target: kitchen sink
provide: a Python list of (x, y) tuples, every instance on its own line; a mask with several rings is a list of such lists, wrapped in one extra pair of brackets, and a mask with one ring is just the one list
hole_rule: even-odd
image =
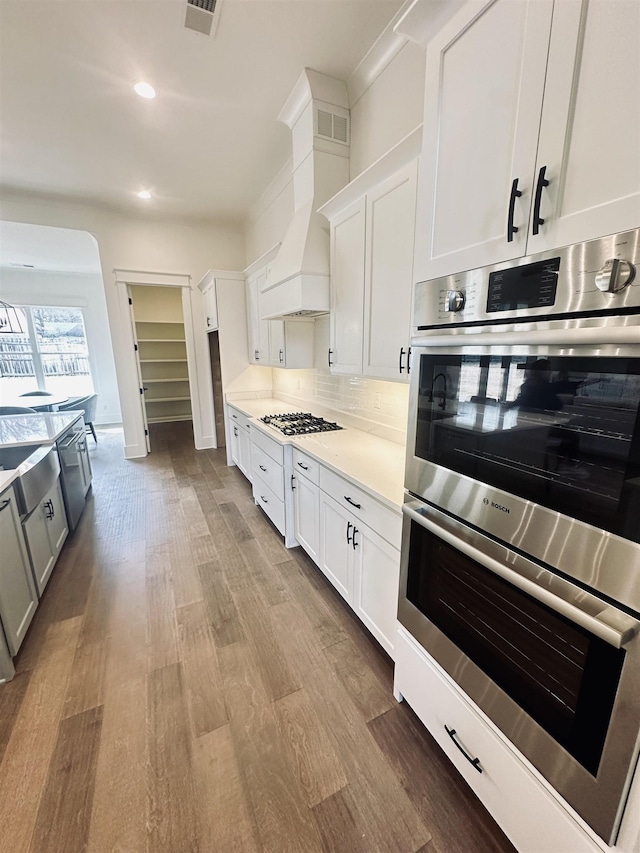
[(14, 483), (18, 507), (21, 515), (27, 515), (33, 510), (55, 482), (61, 472), (57, 453), (54, 446), (46, 446), (31, 445), (27, 446), (0, 448), (0, 467), (5, 470), (18, 469), (18, 478)]

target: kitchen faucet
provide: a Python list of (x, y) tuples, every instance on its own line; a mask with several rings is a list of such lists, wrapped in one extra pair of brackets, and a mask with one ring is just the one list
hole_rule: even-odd
[(429, 402), (433, 402), (434, 398), (434, 388), (437, 380), (441, 377), (443, 381), (443, 395), (442, 402), (438, 406), (444, 411), (446, 407), (447, 389), (447, 381), (446, 376), (443, 372), (439, 372), (432, 379), (430, 392), (428, 400)]

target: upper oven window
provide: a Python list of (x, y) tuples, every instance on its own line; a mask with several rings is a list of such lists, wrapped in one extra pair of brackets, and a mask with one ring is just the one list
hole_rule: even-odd
[(640, 359), (592, 357), (457, 356), (424, 354), (420, 356), (415, 455), (419, 457), (634, 541), (640, 541), (640, 386)]

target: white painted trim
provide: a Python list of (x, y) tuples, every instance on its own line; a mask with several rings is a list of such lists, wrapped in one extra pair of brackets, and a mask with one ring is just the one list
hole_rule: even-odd
[(247, 278), (259, 270), (275, 258), (280, 248), (281, 244), (282, 243), (278, 242), (257, 259), (247, 266), (242, 272), (242, 276)]
[(400, 14), (394, 22), (393, 28), (396, 33), (403, 36), (426, 49), (429, 42), (445, 25), (452, 18), (464, 7), (468, 5), (470, 10), (477, 6), (478, 11), (487, 4), (481, 0), (413, 0), (408, 9), (403, 8)]
[(368, 51), (347, 80), (347, 88), (349, 96), (349, 103), (352, 108), (405, 45), (408, 40), (406, 35), (395, 31), (396, 25), (413, 5), (414, 0), (406, 0), (406, 1)]
[(237, 271), (214, 269), (210, 269), (203, 277), (197, 285), (197, 287), (202, 293), (207, 289), (219, 278), (244, 281), (246, 277), (243, 272)]
[(311, 100), (322, 101), (328, 104), (344, 109), (349, 109), (349, 100), (347, 88), (345, 82), (305, 67), (292, 91), (277, 117), (279, 121), (285, 124), (292, 129)]
[(322, 206), (317, 211), (330, 220), (346, 208), (353, 204), (408, 163), (415, 159), (420, 155), (422, 140), (422, 124), (421, 124), (366, 169)]
[(149, 271), (114, 269), (115, 283), (150, 285), (154, 286), (171, 286), (190, 287), (191, 275), (172, 273), (165, 273)]

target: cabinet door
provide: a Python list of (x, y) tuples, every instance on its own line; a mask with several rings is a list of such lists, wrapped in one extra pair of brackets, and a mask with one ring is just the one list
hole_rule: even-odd
[(250, 363), (269, 365), (269, 321), (260, 319), (260, 292), (262, 285), (266, 278), (266, 272), (261, 272), (247, 282), (248, 335), (249, 347), (249, 359)]
[[(429, 279), (524, 255), (532, 196), (532, 181), (542, 103), (553, 0), (496, 0), (492, 2), (468, 3), (432, 40), (427, 49), (423, 151), (420, 171), (415, 266), (415, 280)], [(514, 197), (513, 223), (519, 230), (508, 241), (507, 226), (512, 187), (517, 178), (520, 197)]]
[(365, 242), (365, 200), (363, 199), (344, 211), (331, 222), (331, 319), (330, 323), (331, 351), (331, 372), (360, 374), (362, 370), (364, 272)]
[(410, 330), (417, 176), (417, 162), (413, 162), (366, 196), (366, 251), (365, 272), (363, 373), (370, 376), (392, 379), (408, 378), (407, 367), (407, 355)]
[(294, 481), (293, 499), (294, 507), (294, 534), (297, 541), (318, 565), (320, 561), (319, 550), (319, 487), (301, 475), (296, 474)]
[(216, 294), (216, 286), (214, 282), (203, 294), (205, 313), (205, 327), (207, 332), (215, 330), (218, 328), (218, 318)]
[(353, 519), (344, 509), (331, 498), (320, 491), (320, 568), (340, 594), (351, 604), (352, 599), (351, 590), (351, 582), (352, 546), (347, 540), (353, 529)]
[(10, 652), (13, 657), (19, 649), (37, 606), (37, 596), (24, 544), (23, 535), (12, 489), (0, 496), (0, 542), (2, 542), (2, 558), (0, 562), (0, 617)]
[(53, 568), (56, 558), (52, 550), (47, 529), (46, 515), (50, 511), (46, 501), (43, 501), (31, 514), (24, 523), (24, 529), (37, 588), (40, 595), (42, 594)]
[(59, 480), (58, 479), (45, 498), (44, 504), (49, 503), (49, 508), (45, 506), (44, 511), (49, 541), (54, 558), (56, 559), (68, 534), (68, 527)]
[(251, 446), (249, 433), (244, 429), (238, 426), (238, 452), (237, 465), (244, 475), (251, 481), (251, 469), (250, 448)]
[(356, 525), (355, 536), (354, 591), (354, 610), (385, 650), (393, 657), (395, 638), (397, 627), (397, 616), (400, 558), (400, 552), (389, 544), (368, 527)]
[(545, 219), (536, 236), (530, 231), (527, 253), (536, 252), (635, 228), (640, 224), (640, 5), (637, 0), (565, 0), (555, 4), (535, 179), (543, 167), (550, 184), (541, 191), (540, 218)]
[(286, 367), (285, 330), (285, 321), (281, 320), (273, 320), (269, 322), (270, 326), (269, 331), (269, 361), (272, 367)]

